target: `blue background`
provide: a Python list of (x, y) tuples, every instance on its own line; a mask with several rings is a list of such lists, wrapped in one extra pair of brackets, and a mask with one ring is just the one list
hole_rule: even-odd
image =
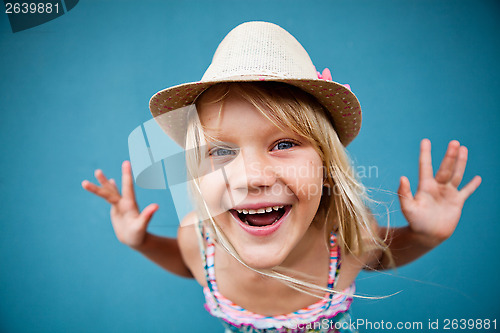
[[(273, 21), (288, 30), (303, 44), (318, 69), (330, 67), (335, 81), (349, 83), (361, 102), (364, 114), (361, 135), (348, 147), (359, 166), (376, 166), (378, 173), (362, 179), (372, 190), (374, 198), (387, 204), (393, 225), (404, 225), (395, 193), (400, 175), (408, 175), (415, 190), (417, 182), (419, 141), (425, 137), (432, 139), (434, 163), (436, 169), (450, 139), (457, 139), (469, 148), (469, 162), (464, 181), (479, 173), (484, 182), (466, 203), (460, 223), (454, 235), (440, 247), (419, 260), (396, 271), (362, 274), (357, 281), (359, 294), (386, 295), (401, 291), (395, 296), (380, 300), (355, 300), (353, 307), (354, 317), (374, 321), (424, 321), (447, 318), (500, 319), (498, 191), (500, 84), (500, 2), (479, 0), (461, 1), (182, 1), (81, 1), (70, 12), (48, 23), (13, 34), (5, 13), (0, 13), (0, 136), (1, 148), (0, 203), (0, 332), (222, 332), (221, 325), (203, 309), (202, 291), (195, 282), (168, 274), (116, 240), (111, 226), (107, 204), (80, 188), (82, 179), (92, 179), (93, 169), (102, 168), (109, 176), (119, 179), (121, 161), (128, 158), (127, 137), (132, 130), (149, 119), (148, 100), (158, 90), (180, 83), (199, 80), (209, 64), (215, 48), (229, 30), (247, 20)], [(161, 205), (148, 230), (161, 235), (175, 235), (177, 224), (168, 191), (137, 189), (140, 207), (154, 201)], [(382, 224), (387, 218), (382, 205), (377, 210)]]

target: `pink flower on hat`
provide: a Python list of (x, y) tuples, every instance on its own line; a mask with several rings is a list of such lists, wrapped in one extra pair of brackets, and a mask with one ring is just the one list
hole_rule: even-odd
[(321, 73), (317, 71), (318, 78), (324, 80), (329, 81), (333, 81), (332, 78), (330, 70), (327, 68), (325, 68), (322, 73)]
[[(321, 74), (318, 70), (317, 73), (318, 79), (329, 81), (333, 81), (331, 73), (329, 69), (327, 68), (325, 68)], [(351, 91), (351, 88), (349, 84), (344, 84), (342, 85), (350, 91)]]

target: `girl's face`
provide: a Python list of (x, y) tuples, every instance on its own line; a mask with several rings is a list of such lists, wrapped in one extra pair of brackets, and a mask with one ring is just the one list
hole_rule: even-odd
[(286, 259), (291, 261), (309, 246), (312, 236), (319, 234), (311, 231), (311, 224), (320, 204), (323, 184), (323, 173), (322, 162), (318, 154), (309, 141), (289, 130), (282, 130), (278, 128), (258, 110), (248, 102), (231, 95), (224, 103), (202, 105), (199, 109), (200, 120), (205, 129), (207, 140), (207, 149), (201, 167), (200, 188), (204, 199), (217, 224), (223, 231), (245, 263), (254, 268), (269, 268), (285, 263)]

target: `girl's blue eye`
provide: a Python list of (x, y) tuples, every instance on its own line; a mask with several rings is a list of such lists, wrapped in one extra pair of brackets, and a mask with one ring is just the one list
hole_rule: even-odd
[(296, 146), (297, 145), (293, 142), (289, 141), (282, 141), (278, 143), (277, 143), (273, 150), (283, 150), (292, 148)]
[(224, 156), (233, 155), (235, 154), (235, 151), (231, 149), (223, 148), (221, 148), (211, 149), (210, 154), (212, 156), (220, 157)]

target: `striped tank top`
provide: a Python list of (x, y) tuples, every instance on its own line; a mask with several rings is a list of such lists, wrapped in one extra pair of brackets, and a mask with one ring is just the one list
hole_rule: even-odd
[[(275, 316), (265, 316), (254, 313), (245, 309), (230, 301), (219, 292), (215, 276), (214, 258), (215, 254), (215, 244), (208, 231), (204, 229), (201, 221), (198, 225), (201, 254), (208, 286), (203, 289), (206, 301), (205, 308), (212, 315), (221, 319), (227, 333), (233, 332), (238, 333), (279, 333), (332, 332), (347, 333), (356, 332), (352, 329), (349, 309), (355, 289), (354, 283), (341, 293), (327, 293), (324, 298), (309, 306), (291, 313)], [(328, 282), (328, 288), (334, 289), (340, 268), (340, 253), (335, 234), (331, 234), (330, 241), (330, 270)]]

